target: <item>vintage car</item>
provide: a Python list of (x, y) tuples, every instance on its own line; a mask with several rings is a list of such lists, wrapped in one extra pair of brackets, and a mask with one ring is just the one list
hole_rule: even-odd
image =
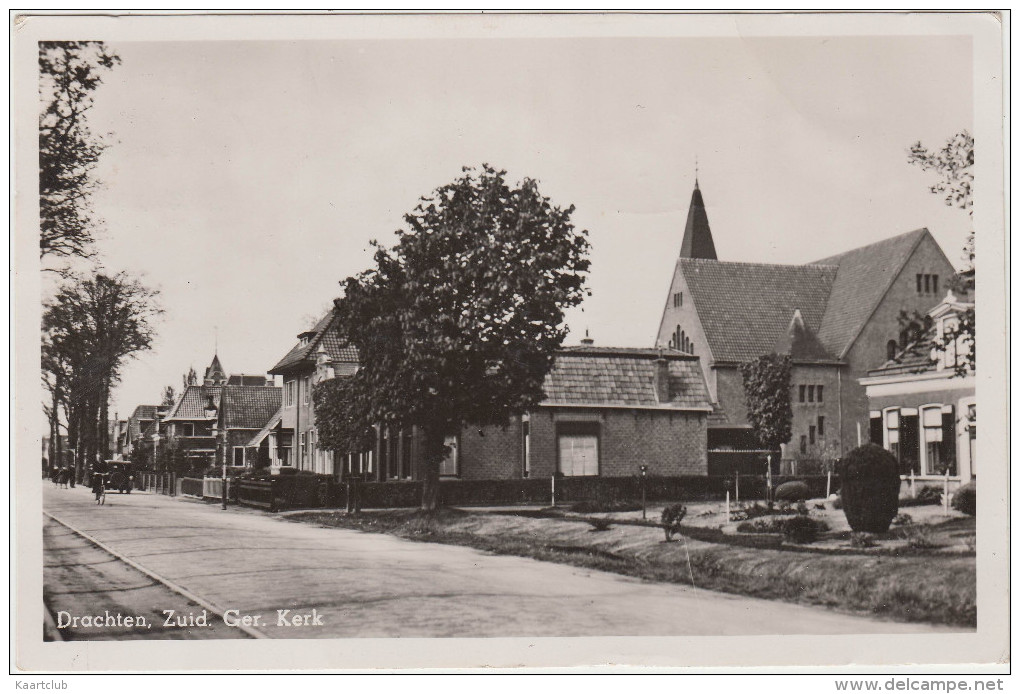
[(134, 472), (132, 463), (130, 461), (116, 460), (106, 461), (106, 473), (107, 477), (106, 488), (109, 492), (116, 491), (123, 493), (130, 493), (134, 485)]

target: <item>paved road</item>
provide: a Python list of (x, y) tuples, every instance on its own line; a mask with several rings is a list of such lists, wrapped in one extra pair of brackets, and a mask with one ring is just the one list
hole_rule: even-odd
[[(700, 635), (918, 633), (938, 631), (935, 627), (871, 620), (818, 609), (642, 581), (613, 574), (516, 557), (493, 555), (467, 548), (409, 541), (385, 535), (316, 527), (249, 510), (220, 510), (216, 505), (146, 494), (108, 495), (107, 506), (97, 507), (87, 490), (44, 487), (44, 511), (218, 609), (259, 618), (255, 631), (272, 638)], [(168, 589), (164, 590), (114, 564), (103, 570), (120, 572), (121, 583), (95, 568), (102, 550), (85, 551), (88, 567), (75, 567), (85, 550), (67, 551), (64, 525), (46, 524), (46, 594), (65, 611), (82, 615), (112, 608), (162, 623), (165, 608), (200, 615), (201, 609)], [(207, 628), (147, 630), (140, 638), (180, 638), (246, 636), (235, 629), (224, 630), (218, 615)], [(124, 629), (108, 633), (103, 629), (74, 634), (79, 638), (125, 637)], [(293, 615), (309, 615), (307, 624), (294, 625)], [(77, 606), (68, 594), (85, 589)], [(124, 590), (133, 581), (144, 588)]]

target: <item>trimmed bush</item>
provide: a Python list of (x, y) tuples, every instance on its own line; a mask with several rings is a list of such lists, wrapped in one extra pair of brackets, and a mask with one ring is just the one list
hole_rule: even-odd
[(908, 496), (900, 499), (899, 506), (904, 507), (934, 505), (938, 505), (942, 504), (942, 492), (941, 488), (933, 486), (924, 486), (917, 490), (916, 497)]
[(776, 517), (761, 517), (753, 520), (742, 522), (737, 527), (738, 533), (749, 533), (753, 534), (768, 533), (778, 534), (784, 531), (786, 518)]
[(897, 514), (900, 480), (897, 460), (890, 452), (874, 444), (867, 444), (849, 452), (840, 462), (841, 494), (844, 512), (852, 530), (859, 532), (884, 533), (888, 531), (891, 522)]
[(775, 499), (778, 501), (785, 501), (794, 502), (803, 501), (811, 498), (811, 491), (809, 487), (806, 483), (799, 481), (793, 481), (780, 484), (775, 491)]
[(972, 482), (961, 487), (955, 492), (952, 502), (952, 507), (956, 510), (971, 516), (976, 516), (976, 483)]
[(913, 519), (910, 514), (904, 513), (900, 513), (892, 520), (892, 525), (897, 526), (909, 525), (913, 523)]
[(876, 546), (876, 542), (874, 538), (870, 533), (864, 532), (852, 532), (850, 538), (852, 547), (861, 549), (866, 548), (870, 548)]
[(786, 539), (797, 544), (808, 544), (814, 542), (818, 537), (819, 533), (826, 531), (828, 527), (825, 523), (805, 516), (795, 516), (785, 520), (782, 524), (782, 531)]

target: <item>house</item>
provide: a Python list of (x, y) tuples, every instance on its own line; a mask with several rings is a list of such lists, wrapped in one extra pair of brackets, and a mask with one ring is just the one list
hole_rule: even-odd
[(124, 441), (122, 447), (123, 455), (127, 458), (131, 458), (133, 453), (138, 450), (145, 450), (151, 458), (152, 446), (151, 433), (147, 439), (145, 432), (156, 420), (157, 405), (138, 405), (128, 419), (124, 432)]
[[(951, 292), (926, 314), (931, 318), (931, 327), (922, 337), (900, 350), (881, 366), (870, 371), (860, 382), (866, 391), (869, 407), (871, 441), (891, 451), (901, 463), (901, 474), (923, 481), (943, 481), (947, 473), (953, 487), (976, 479), (976, 442), (977, 420), (974, 373), (965, 359), (969, 347), (964, 341), (945, 336), (959, 324), (960, 316), (975, 304), (958, 300)], [(936, 347), (932, 340), (940, 336)]]
[(868, 440), (869, 405), (861, 378), (909, 341), (898, 321), (901, 311), (927, 311), (956, 271), (927, 229), (919, 229), (804, 265), (730, 262), (718, 260), (700, 186), (695, 182), (684, 235), (660, 322), (656, 343), (699, 358), (715, 410), (708, 424), (709, 469), (711, 474), (727, 474), (748, 461), (739, 452), (755, 451), (756, 442), (747, 420), (742, 378), (739, 369), (742, 363), (773, 352), (790, 354), (792, 362), (792, 439), (783, 449), (782, 457), (810, 461), (833, 458)]
[(270, 374), (281, 376), (283, 381), (283, 400), (279, 411), (266, 424), (265, 430), (257, 432), (248, 445), (254, 447), (266, 447), (268, 456), (273, 467), (290, 467), (327, 475), (337, 474), (333, 452), (319, 448), (312, 394), (314, 383), (321, 379), (348, 376), (358, 370), (358, 351), (346, 342), (339, 332), (334, 313), (331, 309), (314, 327), (299, 334), (297, 343), (269, 370)]
[(220, 465), (225, 459), (229, 466), (236, 467), (266, 466), (271, 462), (267, 456), (263, 461), (249, 454), (249, 443), (254, 435), (262, 430), (281, 409), (282, 389), (274, 385), (267, 385), (264, 376), (259, 384), (227, 384), (221, 388), (216, 423), (216, 429), (218, 453), (217, 460)]
[[(263, 417), (264, 403), (273, 401), (272, 391), (279, 391), (266, 377), (242, 374), (228, 375), (216, 354), (204, 374), (202, 383), (188, 385), (162, 418), (157, 416), (152, 434), (158, 445), (168, 444), (179, 446), (190, 468), (199, 469), (222, 464), (225, 457), (229, 465), (245, 464), (244, 452), (235, 459), (234, 447), (243, 445), (279, 407), (278, 395), (271, 412)], [(250, 417), (238, 411), (250, 403), (258, 414)], [(226, 402), (229, 409), (224, 419), (224, 393), (230, 394)]]
[[(545, 399), (534, 410), (511, 418), (504, 427), (467, 428), (446, 440), (451, 452), (440, 467), (441, 477), (474, 480), (517, 479), (533, 477), (570, 476), (628, 477), (638, 474), (641, 465), (646, 465), (649, 476), (707, 475), (706, 428), (712, 407), (698, 358), (672, 350), (598, 347), (588, 343), (560, 350), (544, 383)], [(379, 426), (374, 449), (360, 459), (378, 463), (365, 472), (377, 481), (421, 479), (420, 432), (414, 429), (398, 431)], [(353, 456), (340, 456), (346, 469), (353, 463)]]

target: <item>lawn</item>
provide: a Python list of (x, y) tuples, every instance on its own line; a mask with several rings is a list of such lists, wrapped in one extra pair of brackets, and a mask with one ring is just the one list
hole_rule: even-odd
[(523, 556), (623, 574), (653, 581), (694, 584), (699, 588), (810, 605), (902, 621), (933, 623), (974, 628), (976, 624), (976, 582), (973, 550), (973, 519), (957, 515), (945, 519), (937, 507), (904, 509), (915, 517), (914, 524), (929, 524), (936, 549), (909, 549), (898, 527), (891, 535), (878, 536), (874, 549), (851, 549), (848, 532), (836, 522), (842, 514), (828, 507), (811, 512), (833, 528), (818, 544), (807, 547), (780, 545), (781, 538), (774, 538), (770, 548), (740, 544), (752, 536), (737, 536), (717, 504), (690, 504), (684, 537), (667, 544), (662, 529), (639, 524), (641, 511), (615, 514), (589, 514), (588, 518), (607, 518), (610, 528), (599, 532), (583, 517), (530, 517), (514, 511), (444, 509), (430, 517), (410, 509), (367, 511), (352, 516), (342, 511), (311, 511), (286, 514), (287, 520), (391, 534), (412, 540), (468, 546), (496, 553)]

